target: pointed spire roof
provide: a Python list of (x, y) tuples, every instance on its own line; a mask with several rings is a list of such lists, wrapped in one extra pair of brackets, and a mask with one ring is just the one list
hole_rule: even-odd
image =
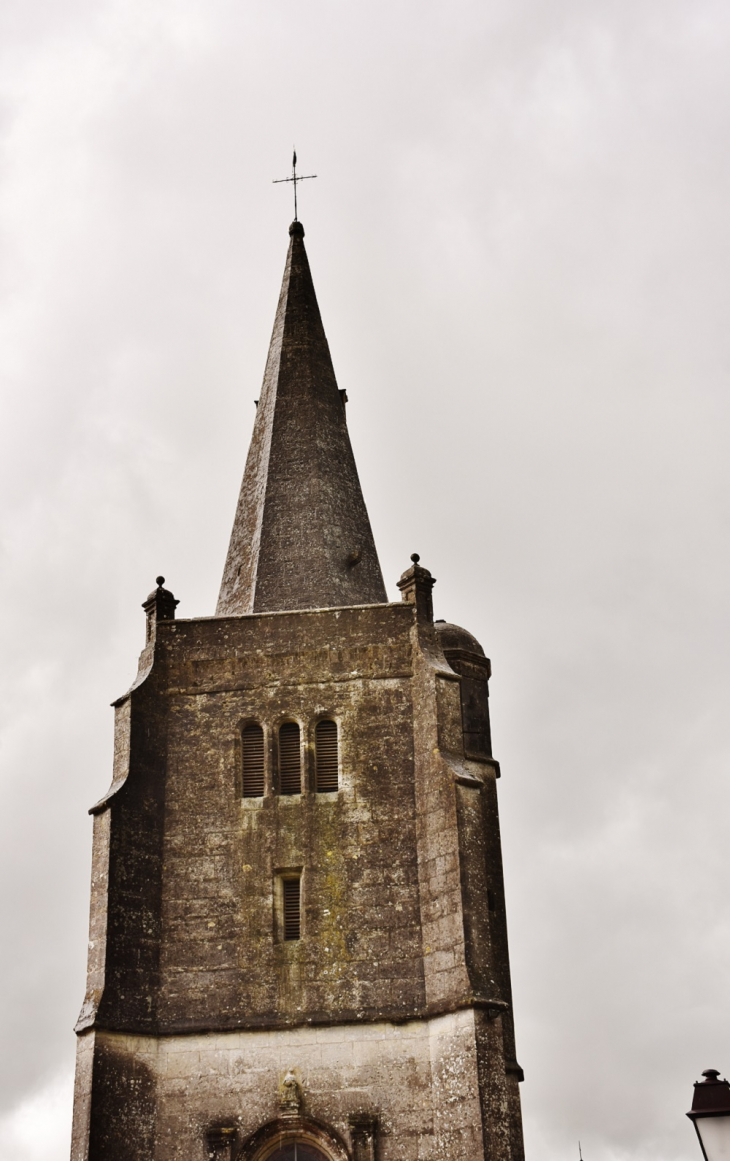
[(346, 425), (344, 395), (339, 391), (309, 269), (302, 224), (294, 220), (289, 230), (291, 239), (262, 388), (217, 606), (217, 616), (272, 611), (378, 603), (388, 601)]

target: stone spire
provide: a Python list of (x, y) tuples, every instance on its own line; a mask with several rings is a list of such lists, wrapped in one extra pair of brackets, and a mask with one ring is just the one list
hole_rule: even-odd
[(289, 230), (291, 238), (258, 409), (235, 518), (217, 608), (217, 616), (274, 611), (381, 603), (387, 598), (346, 425), (344, 393), (338, 389), (307, 260), (302, 224), (295, 220)]

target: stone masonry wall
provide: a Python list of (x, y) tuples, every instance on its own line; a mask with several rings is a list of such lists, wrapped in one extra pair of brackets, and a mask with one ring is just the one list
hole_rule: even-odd
[[(165, 638), (168, 726), (160, 1000), (158, 1018), (162, 1029), (284, 1024), (305, 1018), (321, 1021), (414, 1013), (423, 1005), (408, 648), (409, 617), (397, 608), (172, 624)], [(276, 735), (282, 720), (299, 721), (306, 744), (303, 794), (287, 796), (272, 793)], [(323, 714), (337, 721), (340, 738), (340, 790), (332, 794), (314, 793), (313, 746), (315, 724)], [(265, 797), (245, 800), (240, 791), (240, 729), (249, 720), (264, 725), (267, 757)], [(302, 868), (303, 939), (285, 943), (276, 936), (275, 893), (277, 871)]]
[[(477, 1037), (474, 1011), (463, 1011), (428, 1020), (394, 1025), (386, 1022), (274, 1031), (247, 1031), (154, 1038), (109, 1033), (97, 1034), (97, 1088), (103, 1101), (106, 1073), (113, 1067), (116, 1077), (126, 1073), (124, 1087), (139, 1107), (126, 1110), (110, 1100), (105, 1117), (100, 1117), (108, 1161), (207, 1161), (206, 1133), (219, 1126), (236, 1127), (234, 1156), (261, 1127), (280, 1118), (281, 1080), (291, 1068), (301, 1089), (304, 1118), (326, 1125), (350, 1148), (351, 1142), (350, 1116), (378, 1110), (377, 1161), (482, 1161), (484, 1156), (477, 1076)], [(145, 1114), (145, 1102), (154, 1089), (155, 1123)], [(129, 1118), (136, 1111), (137, 1127)]]
[[(444, 1157), (520, 1161), (522, 1152), (512, 1025), (495, 785), (496, 765), (491, 758), (473, 760), (465, 754), (461, 678), (447, 663), (429, 620), (407, 603), (158, 623), (134, 688), (119, 702), (114, 786), (97, 807), (89, 991), (80, 1023), (78, 1109), (72, 1161), (202, 1158), (204, 1127), (234, 1117), (240, 1140), (276, 1116), (277, 1070), (297, 1066), (312, 1114), (347, 1139), (347, 1116), (358, 1112), (383, 1118), (378, 1161), (429, 1161)], [(305, 742), (302, 793), (285, 797), (276, 792), (276, 737), (282, 721), (298, 721)], [(315, 792), (313, 734), (322, 716), (337, 721), (340, 744), (340, 787), (333, 794)], [(241, 796), (241, 729), (253, 720), (265, 728), (265, 794), (258, 799)], [(283, 941), (276, 916), (279, 876), (302, 873), (302, 939)]]

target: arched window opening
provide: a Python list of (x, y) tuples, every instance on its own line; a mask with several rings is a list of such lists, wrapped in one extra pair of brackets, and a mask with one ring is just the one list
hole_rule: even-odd
[(299, 725), (295, 722), (284, 722), (280, 728), (279, 733), (279, 794), (284, 795), (301, 794), (301, 735)]
[(266, 1161), (329, 1161), (325, 1154), (310, 1143), (293, 1142), (283, 1145), (267, 1157)]
[[(280, 1121), (264, 1127), (250, 1139), (238, 1156), (238, 1161), (348, 1161), (350, 1154), (343, 1144), (335, 1140), (319, 1126), (304, 1124), (283, 1128)], [(372, 1153), (367, 1149), (361, 1157), (372, 1157)], [(356, 1147), (355, 1156), (361, 1156)]]
[(337, 723), (326, 718), (318, 723), (315, 730), (315, 768), (316, 788), (317, 792), (328, 792), (337, 791), (339, 787), (339, 752)]
[(250, 723), (243, 728), (242, 735), (242, 768), (243, 798), (262, 797), (264, 793), (264, 732), (262, 726), (256, 723)]

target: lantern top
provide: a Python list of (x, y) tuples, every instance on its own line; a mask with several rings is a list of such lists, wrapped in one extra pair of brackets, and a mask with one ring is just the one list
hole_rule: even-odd
[(710, 1116), (730, 1116), (730, 1083), (725, 1079), (720, 1079), (720, 1071), (713, 1069), (706, 1069), (702, 1074), (704, 1080), (700, 1082), (695, 1082), (692, 1109), (687, 1115), (691, 1118)]

